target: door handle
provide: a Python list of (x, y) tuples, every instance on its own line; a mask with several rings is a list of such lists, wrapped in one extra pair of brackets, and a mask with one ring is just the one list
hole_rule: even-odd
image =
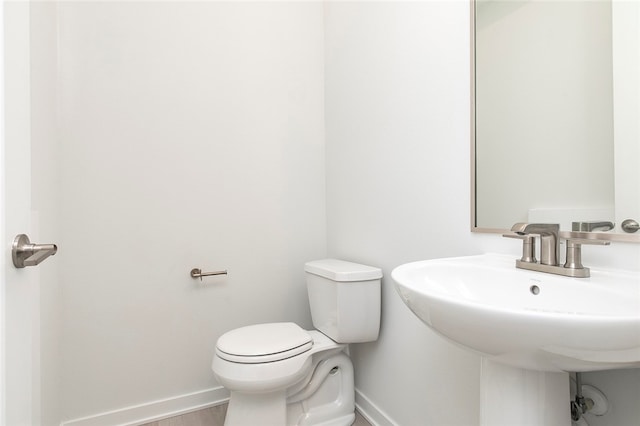
[(32, 244), (26, 234), (20, 234), (15, 237), (12, 246), (12, 257), (13, 263), (16, 268), (23, 268), (27, 266), (36, 266), (50, 256), (55, 255), (57, 251), (57, 246), (54, 244)]

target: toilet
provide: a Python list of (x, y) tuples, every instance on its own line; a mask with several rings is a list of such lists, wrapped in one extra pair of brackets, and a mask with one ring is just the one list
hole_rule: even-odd
[(378, 268), (335, 259), (324, 259), (305, 263), (305, 275), (314, 330), (305, 330), (293, 322), (256, 324), (228, 331), (217, 340), (212, 369), (220, 384), (231, 392), (224, 426), (350, 426), (355, 418), (353, 365), (346, 352), (348, 344), (375, 341), (378, 337), (380, 322), (380, 299), (382, 271)]

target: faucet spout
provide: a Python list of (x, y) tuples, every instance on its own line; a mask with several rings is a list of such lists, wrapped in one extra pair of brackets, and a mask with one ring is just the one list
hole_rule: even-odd
[(519, 235), (526, 235), (535, 234), (540, 236), (540, 263), (546, 265), (555, 266), (559, 266), (559, 224), (515, 223), (511, 229), (514, 232)]

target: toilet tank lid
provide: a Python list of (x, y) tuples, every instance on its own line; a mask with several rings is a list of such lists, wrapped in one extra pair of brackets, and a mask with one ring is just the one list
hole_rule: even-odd
[(336, 281), (344, 282), (363, 281), (378, 279), (382, 277), (382, 270), (379, 268), (336, 259), (323, 259), (307, 262), (305, 265), (305, 271), (309, 273), (327, 278)]

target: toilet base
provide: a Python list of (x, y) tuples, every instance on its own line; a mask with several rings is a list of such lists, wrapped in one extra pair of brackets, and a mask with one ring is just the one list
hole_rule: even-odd
[[(255, 426), (258, 424), (271, 425), (285, 425), (287, 416), (286, 397), (286, 390), (276, 391), (276, 392), (257, 394), (238, 392), (231, 392), (229, 403), (225, 419), (225, 426)], [(257, 424), (258, 419), (268, 419), (266, 423), (261, 422)]]
[(232, 391), (224, 426), (306, 426), (347, 426), (352, 424), (355, 419), (354, 386), (353, 366), (348, 356), (342, 352), (330, 354), (319, 354), (319, 359), (315, 360), (313, 371), (293, 389), (283, 390), (265, 393), (247, 393)]

